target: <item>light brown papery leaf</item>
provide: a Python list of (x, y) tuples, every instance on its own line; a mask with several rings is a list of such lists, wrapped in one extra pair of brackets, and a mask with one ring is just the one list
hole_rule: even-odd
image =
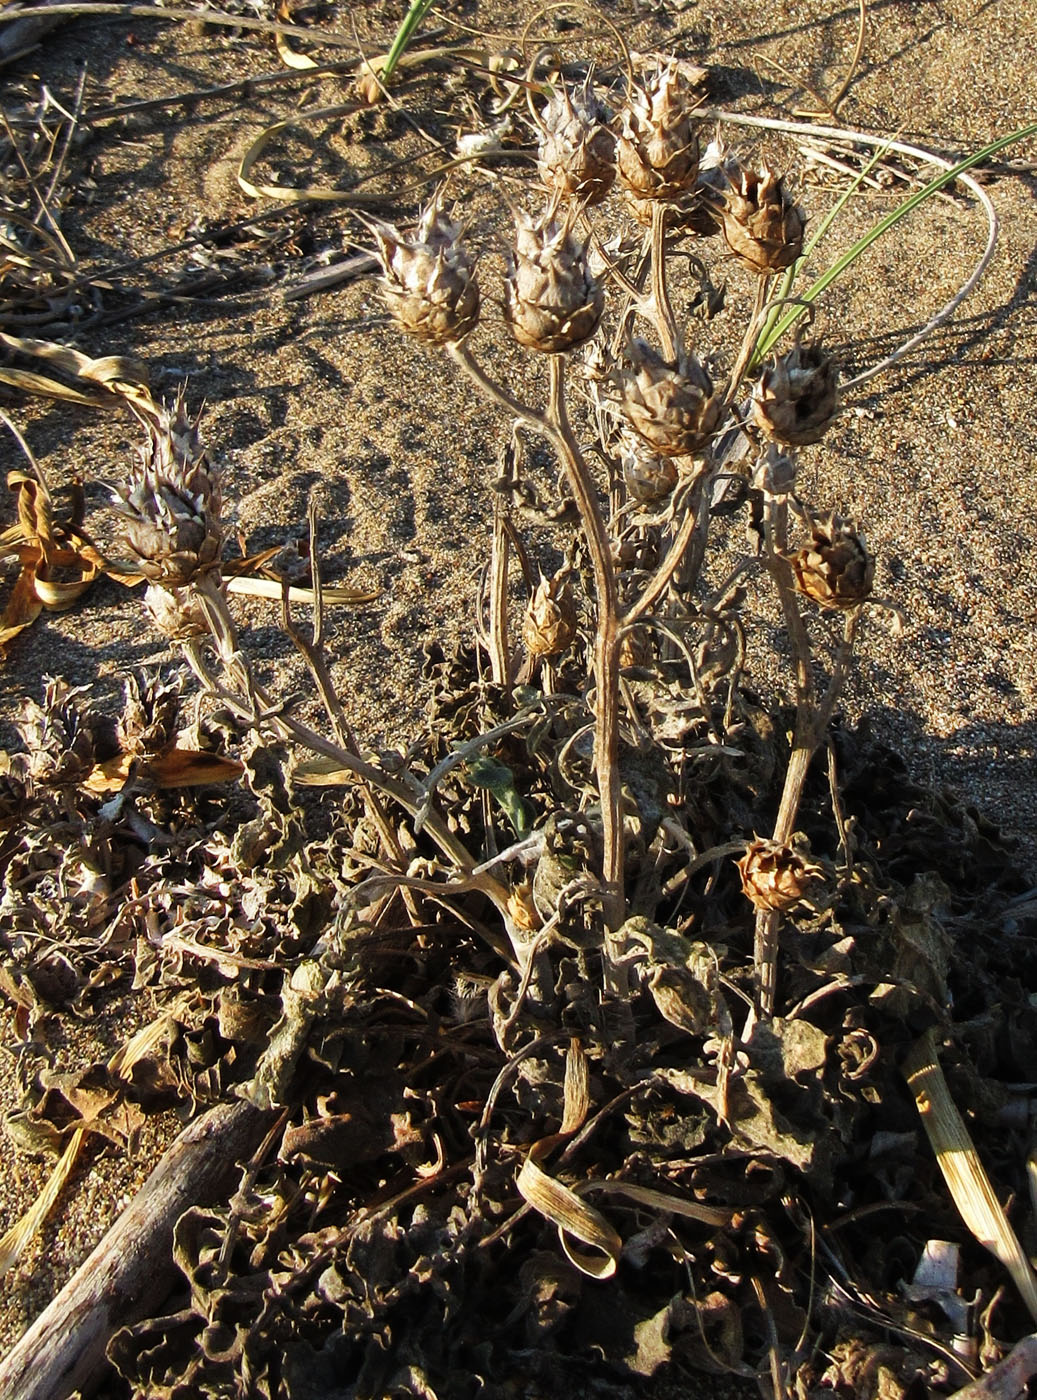
[(916, 1102), (921, 1119), (956, 1207), (966, 1225), (977, 1240), (996, 1257), (1011, 1275), (1032, 1317), (1037, 1321), (1037, 1275), (1008, 1220), (976, 1151), (972, 1138), (953, 1100), (937, 1056), (932, 1031), (918, 1039), (907, 1058), (903, 1071)]
[[(250, 577), (237, 574), (227, 579), (227, 592), (231, 593), (280, 601), (284, 591), (280, 581), (264, 577)], [(380, 590), (366, 590), (324, 585), (321, 590), (323, 602), (327, 604), (362, 604), (375, 601), (380, 595)], [(313, 589), (290, 586), (288, 590), (288, 600), (293, 603), (312, 604), (314, 600)]]
[(524, 1200), (535, 1210), (556, 1226), (563, 1251), (574, 1266), (584, 1274), (599, 1280), (608, 1279), (615, 1274), (622, 1249), (622, 1239), (601, 1213), (587, 1204), (572, 1190), (543, 1171), (531, 1158), (526, 1158), (515, 1183)]
[(64, 1152), (52, 1172), (42, 1191), (22, 1217), (0, 1240), (0, 1278), (4, 1275), (18, 1260), (55, 1205), (59, 1195), (74, 1168), (87, 1131), (85, 1127), (79, 1127), (74, 1132)]
[(173, 748), (149, 760), (124, 752), (95, 766), (81, 785), (85, 790), (100, 796), (119, 791), (125, 785), (135, 761), (141, 775), (148, 777), (160, 787), (170, 789), (233, 781), (243, 774), (244, 765), (236, 760), (201, 751)]
[(35, 568), (24, 565), (5, 607), (0, 624), (0, 655), (6, 656), (8, 645), (22, 630), (36, 620), (43, 609), (43, 603), (37, 598)]
[[(277, 30), (274, 36), (278, 55), (286, 67), (296, 70), (308, 70), (318, 66), (314, 60), (305, 55), (298, 53), (291, 48), (284, 34)], [(276, 18), (284, 24), (291, 24), (293, 20), (290, 7), (286, 0), (279, 0), (276, 12)]]
[(116, 406), (122, 401), (132, 403), (148, 412), (158, 409), (149, 390), (147, 370), (143, 363), (131, 357), (115, 355), (93, 359), (69, 347), (48, 341), (20, 337), (0, 332), (0, 342), (19, 353), (44, 361), (79, 382), (71, 385), (58, 379), (17, 368), (0, 370), (0, 381), (33, 394), (103, 408)]

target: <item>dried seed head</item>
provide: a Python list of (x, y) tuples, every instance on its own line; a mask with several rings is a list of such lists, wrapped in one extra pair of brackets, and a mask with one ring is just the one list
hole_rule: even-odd
[(693, 114), (703, 95), (692, 75), (702, 73), (672, 60), (651, 72), (643, 84), (634, 84), (621, 115), (621, 128), (618, 146), (618, 170), (620, 178), (635, 202), (639, 200), (675, 201), (694, 186), (698, 168), (699, 150)]
[(832, 513), (827, 520), (815, 517), (811, 523), (811, 542), (807, 547), (787, 557), (794, 573), (797, 590), (827, 610), (849, 610), (862, 604), (871, 593), (874, 577), (874, 560), (868, 551), (855, 523)]
[(803, 901), (816, 881), (823, 873), (822, 868), (807, 859), (803, 852), (792, 845), (758, 837), (748, 844), (745, 854), (737, 863), (741, 876), (743, 892), (757, 910), (787, 912)]
[(155, 757), (165, 752), (174, 743), (179, 716), (180, 687), (177, 682), (164, 682), (160, 676), (140, 677), (131, 673), (126, 678), (124, 687), (125, 695), (123, 711), (117, 723), (116, 731), (121, 751), (137, 757)]
[(537, 221), (521, 212), (516, 217), (516, 246), (510, 255), (506, 287), (505, 316), (517, 341), (523, 346), (545, 353), (561, 353), (585, 342), (596, 330), (604, 305), (604, 289), (588, 268), (585, 246), (573, 236), (568, 219), (558, 220), (553, 203)]
[(629, 368), (622, 378), (622, 408), (628, 423), (659, 456), (681, 456), (693, 453), (704, 446), (717, 426), (721, 407), (708, 374), (695, 357), (681, 352), (675, 365), (669, 363), (645, 342), (635, 338), (629, 342), (625, 353)]
[(725, 181), (720, 214), (724, 236), (729, 247), (743, 265), (759, 275), (767, 275), (788, 268), (800, 256), (805, 221), (803, 213), (793, 202), (784, 189), (781, 179), (765, 166), (758, 172), (743, 169), (732, 159), (721, 166)]
[(144, 605), (158, 630), (170, 641), (182, 641), (205, 635), (209, 632), (207, 617), (200, 602), (196, 588), (190, 584), (183, 587), (177, 587), (166, 584), (149, 584), (144, 596)]
[(179, 588), (206, 571), (218, 568), (224, 533), (220, 519), (221, 501), (218, 476), (207, 459), (198, 428), (199, 417), (188, 418), (182, 393), (178, 395), (171, 410), (165, 406), (140, 417), (148, 429), (149, 441), (125, 484), (116, 486), (116, 507), (127, 520), (123, 536), (142, 574), (152, 581)]
[(541, 178), (553, 194), (578, 201), (585, 207), (597, 205), (605, 199), (615, 179), (615, 137), (605, 123), (605, 110), (592, 92), (593, 73), (589, 73), (582, 86), (570, 92), (564, 89), (553, 92), (541, 115), (538, 167)]
[(42, 706), (29, 699), (23, 700), (17, 725), (27, 752), (21, 756), (16, 776), (27, 780), (33, 785), (56, 787), (72, 786), (84, 780), (94, 767), (96, 760), (97, 724), (89, 710), (77, 704), (77, 697), (86, 694), (86, 688), (71, 688), (61, 678), (46, 678)]
[(525, 612), (522, 628), (523, 641), (531, 654), (535, 656), (557, 655), (568, 647), (576, 633), (576, 610), (567, 575), (563, 570), (549, 579), (541, 575), (541, 579)]
[(461, 227), (450, 220), (434, 200), (423, 212), (414, 237), (409, 239), (388, 223), (371, 221), (369, 225), (377, 241), (377, 250), (383, 272), (382, 291), (390, 313), (404, 331), (435, 347), (459, 342), (475, 328), (479, 313), (480, 297), (472, 260), (460, 241)]
[(643, 442), (633, 434), (625, 435), (621, 459), (623, 480), (631, 497), (645, 504), (662, 500), (671, 493), (678, 480), (678, 469), (672, 457), (661, 456), (648, 450)]
[(543, 920), (537, 910), (532, 898), (532, 882), (527, 880), (520, 883), (512, 888), (507, 901), (507, 913), (520, 933), (536, 932), (543, 925)]
[(797, 344), (790, 352), (775, 359), (763, 372), (752, 393), (752, 416), (758, 427), (771, 439), (788, 445), (801, 446), (818, 442), (836, 417), (839, 405), (838, 370), (831, 356), (818, 345)]

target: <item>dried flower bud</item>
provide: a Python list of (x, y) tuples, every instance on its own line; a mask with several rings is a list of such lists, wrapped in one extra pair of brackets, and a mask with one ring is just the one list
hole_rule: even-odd
[(533, 656), (548, 656), (562, 652), (568, 647), (576, 633), (576, 611), (567, 577), (563, 571), (550, 579), (542, 576), (525, 613), (522, 628), (523, 641)]
[(154, 757), (165, 752), (174, 743), (179, 716), (180, 687), (178, 683), (165, 683), (160, 676), (140, 677), (131, 673), (126, 678), (124, 686), (125, 696), (123, 711), (117, 723), (116, 732), (121, 750), (135, 757)]
[(513, 887), (507, 899), (507, 913), (520, 933), (534, 933), (542, 927), (543, 921), (534, 904), (532, 894), (532, 881), (526, 880)]
[(146, 590), (143, 602), (157, 629), (170, 641), (182, 641), (205, 635), (209, 632), (208, 620), (199, 600), (198, 591), (191, 585), (179, 588), (163, 584), (150, 584)]
[(645, 83), (633, 86), (621, 115), (621, 131), (618, 144), (618, 170), (621, 179), (634, 200), (657, 200), (674, 201), (694, 186), (698, 167), (699, 147), (692, 115), (702, 98), (686, 66), (672, 60), (654, 70)]
[(71, 688), (61, 678), (46, 678), (42, 706), (29, 699), (23, 701), (17, 725), (27, 752), (19, 757), (17, 777), (28, 779), (31, 783), (55, 787), (71, 786), (83, 781), (93, 769), (96, 759), (96, 723), (89, 711), (77, 704), (77, 697), (86, 694), (86, 688)]
[(737, 863), (741, 875), (743, 892), (757, 910), (783, 912), (791, 909), (804, 900), (813, 884), (823, 873), (821, 867), (805, 858), (804, 854), (793, 845), (757, 837), (750, 842), (745, 854)]
[(435, 201), (423, 212), (414, 238), (408, 239), (390, 224), (371, 221), (369, 225), (377, 240), (379, 257), (383, 271), (382, 292), (391, 314), (404, 331), (435, 347), (459, 342), (472, 331), (478, 321), (480, 298), (472, 261), (460, 241), (461, 227), (451, 222)]
[(620, 639), (618, 651), (618, 662), (621, 672), (633, 668), (642, 669), (650, 665), (653, 659), (653, 650), (651, 636), (644, 627), (632, 627), (623, 632)]
[(640, 502), (646, 504), (662, 500), (671, 493), (678, 480), (678, 469), (672, 457), (661, 456), (647, 450), (640, 440), (632, 434), (625, 435), (621, 460), (623, 480), (631, 497)]
[(802, 212), (785, 192), (781, 179), (765, 166), (760, 172), (745, 170), (729, 159), (721, 168), (726, 182), (720, 213), (724, 237), (730, 249), (749, 270), (760, 275), (770, 274), (788, 268), (800, 255), (805, 221)]
[(835, 419), (839, 407), (838, 372), (832, 357), (818, 345), (798, 345), (766, 367), (752, 392), (752, 419), (769, 438), (788, 445), (801, 446), (818, 442)]
[(615, 138), (605, 123), (605, 111), (592, 92), (592, 76), (589, 72), (583, 86), (571, 92), (561, 89), (552, 94), (541, 116), (538, 166), (541, 179), (553, 194), (578, 201), (586, 207), (597, 205), (605, 199), (615, 179)]
[(808, 546), (788, 558), (794, 574), (797, 590), (827, 610), (849, 610), (862, 604), (871, 593), (874, 576), (874, 560), (868, 551), (855, 523), (833, 514), (826, 520), (815, 518), (811, 523), (811, 541)]
[(180, 588), (198, 575), (218, 567), (223, 540), (220, 512), (221, 501), (218, 476), (209, 463), (198, 430), (199, 417), (188, 419), (182, 394), (178, 395), (172, 409), (160, 407), (142, 416), (150, 438), (126, 484), (116, 486), (117, 508), (127, 519), (124, 538), (142, 574), (151, 581)]
[(510, 256), (506, 288), (505, 316), (518, 343), (543, 353), (560, 353), (587, 341), (597, 327), (604, 305), (603, 287), (589, 270), (585, 246), (573, 236), (568, 220), (558, 220), (552, 204), (537, 222), (523, 213), (516, 217), (516, 248)]
[(632, 427), (654, 452), (662, 456), (681, 456), (691, 454), (704, 446), (717, 425), (720, 409), (710, 378), (696, 358), (681, 352), (676, 364), (671, 364), (641, 339), (632, 339), (625, 354), (631, 368), (622, 381), (624, 414)]

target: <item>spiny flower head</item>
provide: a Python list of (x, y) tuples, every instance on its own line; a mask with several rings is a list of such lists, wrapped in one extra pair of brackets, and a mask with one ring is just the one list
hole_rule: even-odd
[(605, 199), (615, 179), (615, 137), (606, 124), (605, 111), (592, 90), (593, 73), (589, 73), (582, 86), (570, 91), (562, 87), (552, 93), (540, 117), (541, 128), (538, 156), (539, 174), (550, 192), (561, 197), (568, 197), (586, 206), (595, 206)]
[(553, 201), (537, 220), (521, 212), (516, 215), (516, 243), (509, 259), (504, 314), (518, 343), (544, 353), (561, 353), (585, 342), (596, 330), (604, 305), (604, 290), (587, 265), (586, 245), (573, 236), (570, 219), (558, 216)]
[(148, 440), (126, 482), (115, 487), (117, 508), (126, 519), (123, 536), (142, 574), (150, 581), (175, 588), (183, 586), (201, 574), (218, 567), (224, 534), (220, 519), (221, 498), (218, 474), (209, 464), (198, 428), (199, 417), (188, 417), (182, 393), (178, 395), (172, 407), (157, 405), (137, 411), (148, 432)]
[(699, 149), (693, 114), (701, 99), (701, 90), (694, 79), (701, 81), (701, 70), (692, 70), (672, 58), (650, 72), (643, 83), (634, 83), (620, 117), (621, 125), (618, 146), (618, 172), (630, 195), (637, 200), (664, 200), (673, 202), (694, 186), (698, 169)]
[(460, 342), (473, 330), (478, 320), (480, 299), (473, 261), (461, 241), (462, 228), (449, 219), (437, 201), (433, 201), (423, 212), (414, 235), (410, 239), (389, 223), (370, 221), (369, 225), (376, 239), (378, 256), (383, 270), (382, 291), (389, 310), (401, 328), (418, 339), (437, 347)]

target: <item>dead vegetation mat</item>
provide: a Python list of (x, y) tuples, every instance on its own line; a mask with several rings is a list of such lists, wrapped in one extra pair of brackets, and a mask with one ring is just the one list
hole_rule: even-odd
[[(1037, 982), (1033, 907), (1008, 849), (975, 812), (912, 785), (896, 756), (861, 733), (835, 729), (841, 811), (837, 829), (823, 763), (809, 783), (802, 821), (838, 889), (824, 913), (785, 926), (778, 1015), (735, 1037), (752, 997), (752, 924), (732, 860), (713, 860), (690, 879), (682, 852), (660, 859), (657, 830), (671, 779), (629, 751), (624, 765), (646, 795), (629, 940), (636, 990), (620, 1005), (602, 988), (601, 957), (578, 896), (532, 962), (536, 975), (522, 992), (480, 933), (492, 918), (480, 899), (417, 897), (410, 921), (390, 896), (379, 916), (356, 917), (377, 876), (377, 836), (358, 802), (292, 799), (285, 753), (261, 746), (246, 756), (239, 795), (138, 793), (129, 827), (73, 785), (75, 754), (98, 756), (105, 726), (75, 698), (54, 696), (22, 721), (31, 752), (65, 753), (64, 780), (31, 788), (12, 775), (4, 783), (5, 991), (20, 1007), (25, 1100), (18, 1121), (22, 1141), (59, 1143), (77, 1126), (124, 1142), (140, 1115), (179, 1101), (199, 1110), (238, 1094), (270, 1113), (269, 1130), (228, 1202), (190, 1210), (176, 1223), (174, 1252), (181, 1282), (163, 1312), (117, 1331), (108, 1355), (134, 1395), (525, 1395), (638, 1393), (630, 1377), (685, 1366), (750, 1378), (778, 1371), (802, 1395), (831, 1390), (899, 1395), (956, 1390), (1033, 1326), (1000, 1265), (968, 1235), (946, 1190), (903, 1069), (920, 1040), (929, 1039), (1001, 1199), (1025, 1200), (1026, 1081), (1037, 1056), (1032, 1008)], [(483, 844), (486, 787), (552, 815), (533, 896), (553, 910), (592, 860), (593, 824), (567, 808), (556, 756), (573, 739), (562, 710), (533, 710), (494, 751), (495, 771), (454, 768), (438, 795), (476, 849)], [(705, 851), (776, 802), (787, 720), (741, 697), (728, 739), (741, 752), (697, 765), (692, 830)], [(515, 718), (516, 699), (479, 681), (471, 653), (429, 657), (437, 688), (427, 730), (410, 762), (426, 773), (462, 742)], [(107, 985), (128, 977), (155, 1018), (117, 1056), (67, 1075), (47, 1072), (46, 1021), (63, 1006), (86, 1016)], [(915, 1270), (930, 1240), (961, 1246), (960, 1290), (918, 1285)], [(96, 888), (123, 891), (118, 913)], [(851, 833), (851, 862), (835, 831)]]

